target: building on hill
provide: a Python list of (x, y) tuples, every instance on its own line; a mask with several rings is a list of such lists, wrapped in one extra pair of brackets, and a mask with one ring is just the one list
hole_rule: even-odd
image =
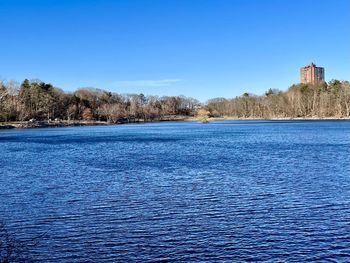
[(300, 82), (304, 84), (310, 83), (312, 84), (316, 84), (325, 81), (325, 71), (323, 67), (318, 67), (313, 63), (311, 63), (311, 64), (304, 67), (300, 68)]

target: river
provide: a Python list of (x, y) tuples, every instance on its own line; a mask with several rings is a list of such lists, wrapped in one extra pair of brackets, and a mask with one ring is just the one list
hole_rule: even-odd
[(289, 262), (312, 261), (350, 261), (350, 121), (219, 121), (206, 124), (190, 122), (173, 122), (129, 125), (12, 130), (0, 130), (0, 220), (14, 237), (28, 246), (23, 253), (29, 261), (42, 262), (148, 262), (161, 261), (208, 262), (284, 261)]

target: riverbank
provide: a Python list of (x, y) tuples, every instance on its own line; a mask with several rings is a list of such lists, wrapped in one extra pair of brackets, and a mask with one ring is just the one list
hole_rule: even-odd
[[(266, 118), (262, 118), (246, 117), (242, 118), (225, 116), (226, 117), (212, 117), (208, 118), (208, 121), (234, 121), (247, 120), (266, 121), (271, 121), (296, 120), (304, 121), (319, 120), (350, 120), (350, 117), (321, 117), (294, 117), (296, 118), (290, 117), (286, 117)], [(186, 121), (198, 121), (198, 119), (194, 117), (190, 117), (192, 118), (187, 118)]]
[[(147, 121), (139, 120), (130, 122), (120, 123), (112, 123), (104, 121), (78, 121), (80, 120), (72, 121), (52, 121), (48, 122), (46, 121), (28, 122), (30, 121), (0, 123), (0, 129), (18, 129), (41, 128), (53, 128), (62, 127), (85, 126), (95, 126), (104, 125), (104, 126), (125, 124), (136, 123), (149, 123), (153, 122), (176, 121), (191, 121), (198, 122), (198, 119), (194, 117), (178, 116), (179, 117), (166, 118), (159, 120)], [(300, 117), (294, 118), (280, 118), (282, 117), (276, 118), (241, 118), (225, 116), (226, 117), (216, 117), (208, 118), (208, 121), (234, 121), (249, 120), (272, 121), (295, 120), (303, 121), (320, 120), (350, 120), (350, 117), (341, 118), (337, 117), (326, 117), (322, 118), (318, 117), (310, 117), (304, 118)]]
[(94, 121), (89, 122), (87, 121), (69, 121), (71, 122), (66, 121), (54, 122), (55, 121), (49, 122), (45, 121), (35, 122), (23, 121), (21, 122), (14, 122), (0, 123), (0, 129), (18, 129), (39, 128), (53, 128), (58, 127), (79, 126), (89, 126), (104, 125), (108, 125), (108, 123), (106, 122)]
[(103, 121), (83, 121), (79, 120), (69, 121), (65, 120), (57, 121), (36, 121), (32, 122), (30, 121), (8, 122), (0, 122), (0, 129), (19, 129), (42, 128), (52, 128), (63, 127), (86, 126), (105, 126), (125, 124), (138, 123), (164, 122), (167, 121), (184, 121), (188, 118), (184, 116), (178, 116), (174, 117), (166, 117), (159, 120), (148, 121), (140, 120), (136, 120), (114, 123)]

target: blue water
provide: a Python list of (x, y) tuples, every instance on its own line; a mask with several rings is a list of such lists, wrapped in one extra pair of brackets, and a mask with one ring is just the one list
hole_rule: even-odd
[(350, 262), (350, 121), (229, 121), (211, 123), (206, 125), (188, 122), (109, 126), (105, 127), (83, 127), (0, 131), (0, 219), (18, 240), (25, 241), (37, 237), (37, 242), (27, 250), (26, 255), (35, 262), (114, 262), (118, 261), (141, 262), (157, 261), (212, 262), (225, 261), (232, 262), (261, 261), (278, 262), (323, 261)]

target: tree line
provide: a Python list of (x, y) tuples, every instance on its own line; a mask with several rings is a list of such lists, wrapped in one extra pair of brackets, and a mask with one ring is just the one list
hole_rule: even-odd
[(350, 83), (346, 81), (333, 80), (328, 83), (324, 82), (316, 84), (299, 84), (293, 85), (286, 91), (270, 89), (263, 95), (259, 96), (247, 93), (232, 99), (218, 98), (212, 99), (207, 102), (207, 106), (212, 116), (217, 117), (228, 116), (238, 118), (257, 118), (262, 119), (285, 118), (325, 118), (330, 117), (343, 118), (350, 117)]
[(339, 118), (350, 117), (350, 83), (346, 81), (333, 80), (328, 83), (324, 82), (316, 84), (295, 84), (285, 91), (270, 89), (260, 96), (247, 93), (232, 99), (218, 98), (208, 100), (205, 105), (201, 105), (199, 101), (193, 98), (182, 96), (146, 96), (142, 94), (119, 94), (100, 89), (88, 88), (82, 88), (72, 92), (65, 92), (51, 84), (36, 80), (25, 79), (22, 83), (0, 81), (0, 122), (39, 120), (53, 120), (57, 119), (70, 121), (76, 120), (117, 122), (125, 120), (129, 122), (172, 119), (178, 116), (187, 117), (194, 116), (199, 108), (205, 109), (211, 117), (258, 118), (262, 119), (285, 118), (321, 118), (334, 117)]
[(70, 93), (66, 93), (50, 84), (37, 80), (31, 80), (25, 79), (21, 84), (14, 81), (4, 82), (0, 81), (0, 121), (5, 122), (15, 121), (42, 120), (84, 120), (89, 121), (93, 120), (104, 121), (115, 123), (122, 119), (132, 122), (135, 121), (151, 121), (156, 120), (171, 119), (177, 116), (193, 116), (195, 109), (199, 104), (199, 100), (183, 96), (146, 96), (143, 94), (128, 94), (124, 95), (110, 92), (105, 90), (90, 88), (82, 88)]

